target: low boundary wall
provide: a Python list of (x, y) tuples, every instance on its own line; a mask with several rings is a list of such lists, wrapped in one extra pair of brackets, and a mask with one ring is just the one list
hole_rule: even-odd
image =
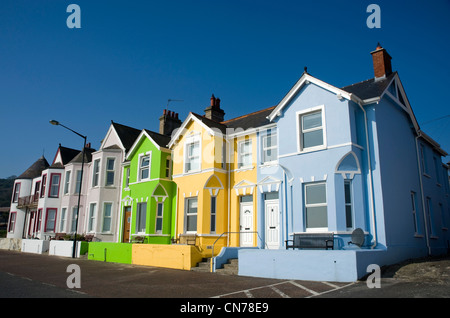
[[(73, 241), (53, 240), (51, 240), (49, 246), (49, 250), (48, 248), (49, 255), (61, 256), (66, 257), (72, 257), (73, 255)], [(87, 253), (88, 249), (88, 243), (83, 241), (77, 241), (76, 244), (77, 251), (76, 252), (76, 257), (80, 257), (80, 255), (83, 255)]]
[(131, 264), (132, 262), (131, 258), (132, 252), (132, 244), (128, 243), (119, 243), (97, 242), (90, 242), (88, 252), (88, 259), (93, 260), (111, 262), (127, 264)]
[(421, 257), (427, 255), (426, 250), (413, 250), (395, 249), (385, 249), (325, 250), (239, 250), (239, 275), (246, 276), (282, 279), (308, 280), (315, 281), (354, 282), (368, 274), (367, 267), (371, 264), (375, 264), (379, 266), (394, 264), (407, 259)]

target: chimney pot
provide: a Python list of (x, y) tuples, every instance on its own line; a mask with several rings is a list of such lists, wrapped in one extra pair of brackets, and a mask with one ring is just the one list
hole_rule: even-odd
[(371, 53), (373, 61), (374, 74), (376, 79), (378, 78), (382, 78), (392, 73), (391, 59), (393, 59), (391, 57), (383, 47), (378, 43), (376, 50), (372, 52)]
[(181, 121), (180, 119), (179, 121), (178, 114), (173, 111), (167, 110), (165, 109), (162, 116), (159, 118), (160, 122), (159, 133), (161, 134), (170, 136), (171, 135), (173, 130), (181, 126)]

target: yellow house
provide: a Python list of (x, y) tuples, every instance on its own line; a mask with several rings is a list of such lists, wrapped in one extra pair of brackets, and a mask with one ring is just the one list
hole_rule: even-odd
[(228, 192), (229, 176), (226, 165), (222, 160), (225, 141), (225, 126), (208, 118), (192, 113), (190, 113), (170, 142), (169, 146), (173, 154), (173, 179), (177, 185), (177, 216), (175, 230), (176, 237), (179, 243), (196, 245), (204, 257), (211, 256), (211, 250), (214, 243), (217, 251), (226, 244), (226, 235), (219, 239), (220, 235), (228, 231)]
[(256, 136), (257, 130), (248, 126), (255, 123), (259, 126), (258, 119), (263, 125), (267, 121), (265, 113), (258, 112), (227, 121), (223, 121), (224, 113), (220, 106), (220, 100), (213, 95), (211, 99), (211, 105), (205, 109), (205, 116), (190, 113), (179, 129), (172, 137), (169, 147), (172, 151), (173, 163), (173, 179), (177, 185), (177, 217), (175, 230), (177, 241), (182, 244), (188, 244), (195, 245), (204, 257), (210, 257), (213, 247), (215, 256), (224, 246), (239, 247), (249, 247), (258, 246), (256, 193), (257, 173), (257, 141)]

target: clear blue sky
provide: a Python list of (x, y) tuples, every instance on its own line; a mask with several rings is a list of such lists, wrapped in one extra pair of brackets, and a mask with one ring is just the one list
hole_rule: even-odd
[[(186, 0), (182, 1), (120, 0), (0, 0), (0, 177), (20, 174), (44, 153), (50, 163), (53, 159), (58, 145), (81, 149), (82, 139), (61, 127), (49, 125), (49, 119), (55, 119), (88, 137), (94, 148), (98, 148), (107, 131), (111, 120), (141, 129), (158, 130), (159, 118), (169, 99), (180, 99), (185, 101), (170, 103), (169, 109), (178, 112), (183, 121), (190, 110), (202, 114), (212, 93), (221, 98), (227, 119), (277, 104), (301, 75), (306, 65), (310, 74), (338, 87), (362, 81), (373, 77), (371, 53), (379, 41), (392, 57), (393, 69), (398, 71), (418, 121), (424, 131), (433, 137), (446, 151), (450, 153), (450, 118), (430, 121), (450, 114), (449, 99), (450, 57), (450, 2), (446, 0), (418, 1), (376, 1), (334, 0), (326, 1)], [(368, 29), (366, 6), (376, 2), (381, 8), (381, 29)], [(68, 29), (66, 7), (73, 2), (81, 7), (81, 29)]]

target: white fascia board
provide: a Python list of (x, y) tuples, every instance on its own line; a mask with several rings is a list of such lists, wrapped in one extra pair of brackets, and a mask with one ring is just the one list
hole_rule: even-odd
[(447, 152), (442, 149), (439, 143), (438, 143), (428, 135), (422, 131), (420, 130), (418, 134), (421, 137), (429, 143), (434, 149), (435, 150), (443, 156), (445, 157), (449, 154)]
[(229, 134), (226, 135), (226, 138), (232, 138), (244, 136), (252, 134), (255, 134), (261, 131), (266, 130), (277, 127), (277, 124), (275, 123), (271, 123), (263, 126), (252, 128), (248, 128), (250, 129), (240, 131), (235, 133)]
[(352, 100), (352, 94), (349, 93), (334, 86), (320, 80), (308, 74), (304, 73), (300, 79), (297, 82), (285, 96), (268, 117), (269, 120), (272, 121), (279, 115), (282, 110), (292, 99), (304, 85), (306, 83), (312, 83), (327, 90), (343, 97), (348, 100)]
[(111, 123), (107, 133), (104, 139), (103, 139), (100, 147), (99, 150), (101, 150), (103, 149), (106, 142), (110, 136), (112, 132), (114, 132), (120, 144), (121, 145), (119, 145), (122, 150), (125, 151), (125, 148), (118, 134), (114, 128), (113, 123)]
[(145, 132), (144, 128), (134, 142), (132, 146), (128, 152), (125, 156), (125, 159), (128, 160), (129, 160), (130, 155), (134, 153), (135, 149), (140, 142), (141, 138), (145, 135), (149, 136), (145, 133)]
[(214, 136), (217, 135), (214, 130), (209, 127), (206, 125), (194, 115), (190, 112), (188, 116), (182, 124), (176, 131), (175, 135), (173, 136), (172, 136), (171, 140), (168, 145), (167, 145), (169, 149), (175, 145), (183, 132), (190, 121), (194, 121), (196, 122), (206, 130), (209, 134)]
[(162, 150), (160, 146), (156, 143), (150, 135), (144, 130), (144, 132), (147, 138), (153, 143), (156, 148), (160, 151)]

